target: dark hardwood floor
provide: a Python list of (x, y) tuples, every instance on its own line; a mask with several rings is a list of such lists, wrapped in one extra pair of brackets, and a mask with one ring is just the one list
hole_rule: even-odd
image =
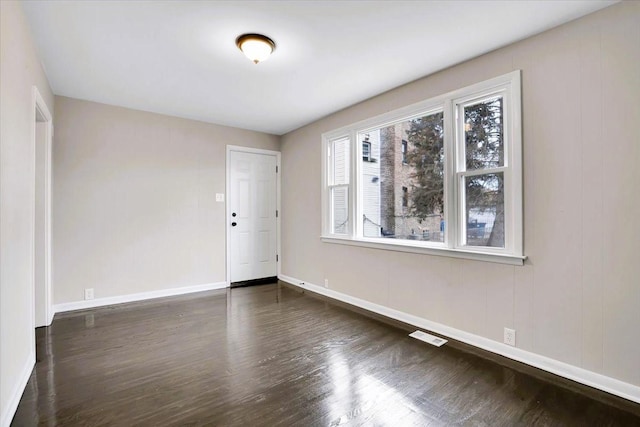
[(640, 426), (640, 406), (581, 385), (567, 386), (568, 380), (550, 381), (508, 362), (502, 363), (452, 342), (438, 348), (408, 337), (406, 330), (278, 284), (223, 290), (74, 312), (57, 315), (51, 327), (37, 329), (37, 362), (13, 421), (13, 426), (333, 426), (461, 426), (575, 425), (580, 426)]

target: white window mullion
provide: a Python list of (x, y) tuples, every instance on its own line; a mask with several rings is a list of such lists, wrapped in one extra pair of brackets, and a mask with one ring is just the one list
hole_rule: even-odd
[(446, 100), (444, 107), (444, 142), (446, 162), (445, 163), (445, 190), (444, 201), (445, 233), (445, 243), (448, 248), (453, 248), (457, 246), (458, 233), (456, 224), (458, 223), (457, 219), (458, 213), (457, 203), (458, 195), (458, 187), (455, 177), (455, 173), (457, 169), (456, 160), (457, 151), (455, 141), (456, 112), (450, 100)]
[(351, 142), (351, 163), (350, 168), (351, 174), (350, 178), (351, 194), (349, 211), (352, 219), (349, 223), (350, 225), (349, 234), (352, 238), (356, 238), (362, 235), (361, 214), (362, 182), (358, 177), (360, 176), (362, 166), (362, 145), (358, 139), (355, 131), (351, 131), (349, 137)]
[(455, 247), (458, 248), (464, 246), (464, 242), (466, 238), (467, 231), (466, 206), (466, 192), (463, 184), (464, 180), (464, 176), (461, 174), (456, 174), (456, 184), (457, 194), (456, 205), (457, 209), (456, 224), (457, 235), (456, 236)]
[(454, 183), (455, 192), (454, 207), (455, 215), (453, 228), (455, 228), (455, 239), (452, 243), (454, 248), (459, 248), (463, 246), (467, 231), (467, 226), (465, 217), (466, 207), (466, 197), (465, 190), (463, 186), (464, 178), (462, 174), (466, 169), (464, 126), (464, 113), (462, 104), (452, 101), (452, 111), (454, 116), (453, 131), (451, 132), (453, 149), (455, 154), (452, 156), (454, 167), (452, 171), (452, 180)]
[(329, 185), (330, 168), (331, 160), (331, 151), (330, 142), (324, 137), (323, 142), (322, 169), (321, 207), (323, 212), (322, 219), (322, 235), (330, 235), (331, 209), (329, 201), (329, 194), (330, 190)]

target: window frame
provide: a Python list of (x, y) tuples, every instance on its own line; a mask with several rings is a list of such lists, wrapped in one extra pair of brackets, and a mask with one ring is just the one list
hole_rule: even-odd
[[(344, 244), (415, 253), (421, 253), (518, 265), (522, 265), (526, 257), (523, 250), (522, 161), (521, 72), (518, 70), (441, 95), (374, 117), (323, 134), (322, 179), (322, 208), (323, 224), (321, 238), (323, 242)], [(362, 221), (356, 220), (362, 217), (362, 148), (357, 135), (401, 122), (436, 113), (443, 111), (445, 165), (444, 170), (443, 216), (445, 223), (444, 242), (419, 241), (378, 237), (364, 237)], [(504, 172), (505, 239), (504, 248), (466, 245), (466, 229), (462, 186), (465, 175)], [(464, 148), (464, 113), (459, 120), (463, 107), (496, 96), (503, 96), (503, 112), (504, 166), (467, 172)], [(348, 215), (347, 234), (332, 234), (328, 201), (330, 188), (328, 180), (328, 150), (331, 142), (348, 137), (350, 150)]]

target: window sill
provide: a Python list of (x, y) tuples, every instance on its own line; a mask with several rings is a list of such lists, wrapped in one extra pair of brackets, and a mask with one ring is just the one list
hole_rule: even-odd
[(342, 244), (384, 250), (412, 253), (424, 254), (474, 260), (520, 266), (524, 265), (525, 256), (520, 256), (481, 252), (459, 249), (454, 249), (443, 247), (431, 247), (403, 242), (403, 243), (382, 242), (362, 240), (357, 240), (349, 238), (343, 238), (332, 236), (322, 236), (321, 240), (325, 243)]

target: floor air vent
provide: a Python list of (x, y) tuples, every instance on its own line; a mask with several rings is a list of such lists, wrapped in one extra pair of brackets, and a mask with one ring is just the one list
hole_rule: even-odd
[(435, 346), (439, 347), (446, 343), (448, 340), (435, 336), (431, 335), (422, 331), (418, 330), (408, 335), (419, 340), (426, 342)]

